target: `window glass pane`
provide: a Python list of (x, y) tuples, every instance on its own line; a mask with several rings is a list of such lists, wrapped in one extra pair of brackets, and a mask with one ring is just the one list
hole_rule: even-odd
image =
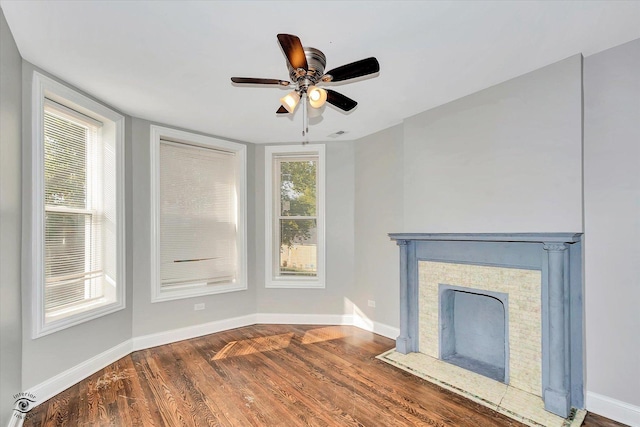
[[(92, 299), (104, 297), (102, 264), (101, 266), (103, 235), (101, 216), (95, 209), (105, 203), (100, 199), (102, 192), (95, 183), (108, 181), (93, 175), (102, 170), (101, 157), (97, 147), (97, 130), (93, 124), (82, 123), (53, 108), (45, 107), (44, 116), (44, 142), (45, 263), (44, 268), (45, 282), (44, 291), (46, 315), (60, 315), (60, 308), (81, 307)], [(106, 176), (113, 175), (111, 168), (103, 171)]]
[(101, 271), (92, 271), (96, 266), (92, 265), (91, 260), (85, 248), (87, 240), (91, 233), (91, 215), (79, 213), (53, 212), (45, 212), (45, 275), (46, 279), (45, 292), (45, 306), (48, 311), (73, 303), (102, 296), (102, 288), (95, 286)]
[(280, 243), (279, 274), (282, 276), (310, 276), (315, 277), (317, 274), (317, 224), (315, 219), (280, 219)]
[(44, 172), (45, 186), (45, 205), (54, 205), (81, 209), (86, 207), (87, 169), (87, 147), (88, 129), (84, 127), (45, 111), (44, 120), (44, 162), (45, 168)]
[(279, 162), (280, 166), (280, 212), (281, 216), (316, 216), (316, 177), (317, 161), (313, 160), (295, 161), (285, 161), (283, 160)]

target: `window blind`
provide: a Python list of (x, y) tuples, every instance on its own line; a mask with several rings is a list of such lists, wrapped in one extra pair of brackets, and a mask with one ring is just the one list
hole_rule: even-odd
[(161, 140), (159, 153), (160, 173), (160, 261), (161, 289), (167, 290), (185, 287), (204, 286), (228, 283), (235, 280), (237, 260), (236, 236), (237, 220), (236, 162), (234, 153), (169, 141)]
[(104, 275), (102, 267), (103, 248), (101, 211), (102, 153), (98, 146), (99, 123), (67, 108), (47, 101), (44, 111), (44, 163), (45, 231), (45, 314), (70, 308), (104, 296)]

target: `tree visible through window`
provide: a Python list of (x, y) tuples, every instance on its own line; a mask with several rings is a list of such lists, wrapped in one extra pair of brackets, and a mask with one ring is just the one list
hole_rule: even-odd
[(265, 147), (265, 218), (266, 222), (265, 283), (266, 288), (325, 288), (325, 224), (324, 211), (325, 148), (323, 144), (301, 145), (269, 146)]
[(101, 281), (102, 272), (99, 263), (99, 251), (94, 250), (101, 237), (92, 232), (96, 227), (96, 212), (88, 193), (91, 182), (88, 175), (91, 164), (89, 157), (91, 151), (95, 149), (97, 127), (68, 117), (52, 108), (46, 107), (44, 115), (44, 179), (45, 201), (45, 311), (49, 312), (63, 308), (76, 303), (103, 296), (102, 287), (96, 282)]
[(317, 238), (317, 157), (308, 158), (278, 158), (277, 163), (280, 177), (279, 182), (280, 197), (279, 212), (279, 274), (283, 276), (316, 276), (318, 263)]

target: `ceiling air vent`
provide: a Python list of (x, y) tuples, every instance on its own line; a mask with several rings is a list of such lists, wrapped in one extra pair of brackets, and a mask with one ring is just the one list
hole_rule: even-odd
[(339, 131), (338, 131), (327, 136), (333, 138), (337, 138), (346, 133), (346, 131), (341, 130)]

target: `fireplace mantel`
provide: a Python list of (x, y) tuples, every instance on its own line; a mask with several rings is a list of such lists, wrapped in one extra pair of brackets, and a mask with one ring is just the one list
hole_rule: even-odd
[(418, 317), (419, 313), (418, 261), (435, 261), (540, 270), (542, 274), (541, 292), (542, 302), (542, 393), (546, 410), (566, 418), (571, 407), (584, 408), (583, 362), (582, 233), (389, 233), (390, 238), (397, 243), (400, 249), (400, 334), (396, 341), (396, 351), (405, 354), (419, 351)]
[(461, 241), (494, 242), (522, 242), (545, 243), (575, 243), (581, 240), (582, 233), (388, 233), (391, 239), (397, 241), (402, 240), (425, 241)]

